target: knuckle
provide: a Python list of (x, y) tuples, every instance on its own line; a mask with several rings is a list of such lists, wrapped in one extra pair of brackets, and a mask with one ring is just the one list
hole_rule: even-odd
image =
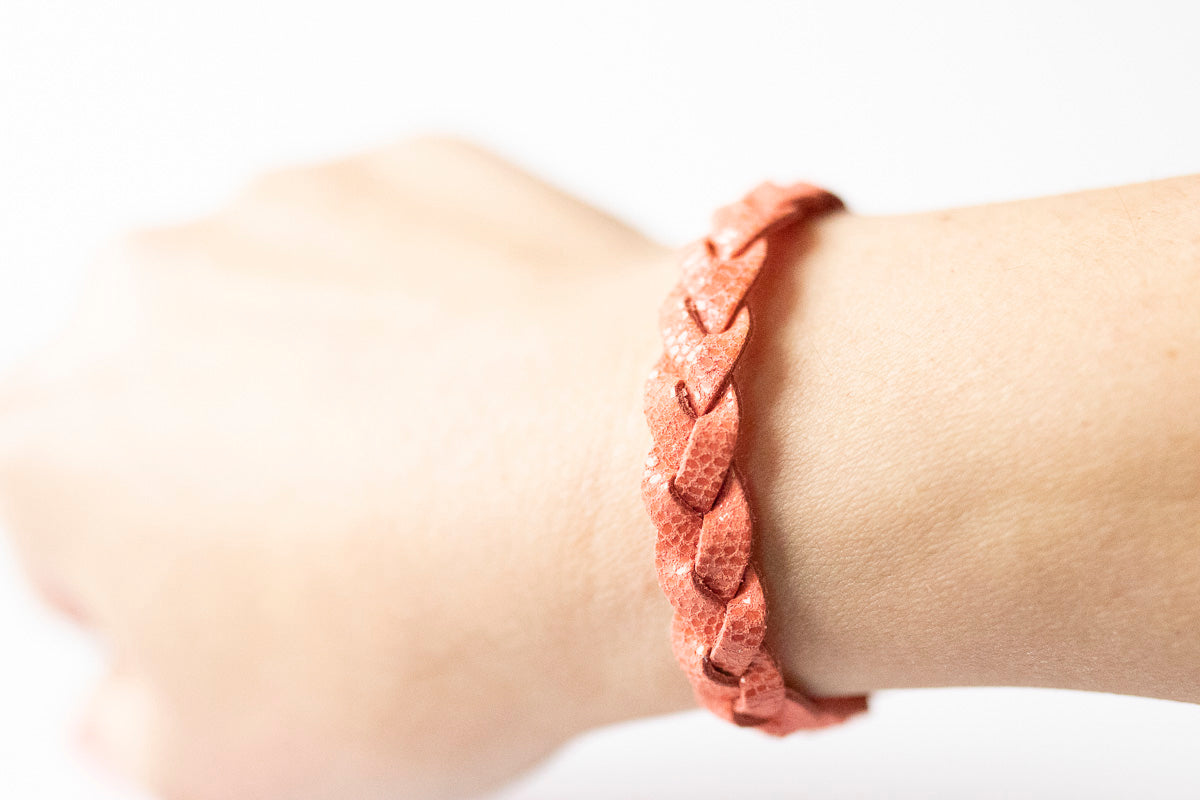
[(363, 171), (380, 178), (398, 190), (420, 192), (431, 180), (441, 182), (448, 174), (473, 179), (504, 162), (498, 156), (465, 139), (447, 135), (426, 134), (402, 139), (362, 153), (350, 160), (356, 162)]
[(160, 263), (166, 255), (177, 249), (182, 241), (185, 230), (184, 226), (137, 229), (123, 234), (111, 242), (102, 250), (98, 263), (99, 270), (108, 272), (142, 268)]
[(242, 205), (271, 205), (289, 207), (307, 206), (324, 198), (342, 196), (355, 190), (359, 177), (359, 165), (354, 158), (287, 168), (269, 170), (254, 177), (235, 195), (233, 206), (237, 208)]
[(464, 138), (452, 135), (442, 134), (423, 134), (402, 139), (393, 146), (397, 150), (420, 155), (440, 156), (450, 158), (477, 158), (482, 156), (491, 157), (490, 153), (478, 145)]
[(219, 223), (215, 217), (207, 217), (176, 225), (144, 228), (128, 232), (111, 241), (102, 249), (95, 265), (98, 281), (114, 282), (120, 279), (133, 278), (148, 271), (156, 271), (165, 266), (175, 265), (202, 250), (206, 241), (212, 236)]

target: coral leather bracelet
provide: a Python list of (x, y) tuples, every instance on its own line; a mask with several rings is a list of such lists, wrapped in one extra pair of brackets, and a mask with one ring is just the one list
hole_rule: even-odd
[(867, 697), (814, 698), (785, 683), (777, 662), (765, 647), (766, 601), (752, 557), (752, 518), (741, 479), (733, 461), (739, 422), (738, 397), (732, 373), (750, 335), (750, 312), (743, 300), (767, 258), (767, 233), (844, 206), (835, 195), (806, 183), (783, 187), (764, 182), (742, 200), (715, 212), (711, 235), (683, 249), (680, 280), (660, 308), (659, 324), (665, 349), (646, 381), (644, 407), (654, 443), (646, 459), (641, 486), (645, 506), (657, 530), (655, 557), (658, 582), (674, 608), (671, 638), (674, 655), (692, 683), (697, 702), (728, 721), (777, 736), (838, 723), (867, 708)]

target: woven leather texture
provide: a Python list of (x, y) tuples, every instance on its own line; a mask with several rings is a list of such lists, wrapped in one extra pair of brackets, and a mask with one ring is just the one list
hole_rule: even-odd
[(777, 662), (764, 645), (767, 617), (766, 601), (752, 558), (752, 518), (741, 479), (733, 459), (740, 415), (733, 370), (750, 336), (751, 315), (743, 300), (767, 259), (767, 233), (844, 206), (834, 194), (804, 183), (783, 187), (764, 182), (739, 202), (717, 210), (710, 235), (683, 249), (680, 280), (660, 308), (659, 323), (665, 350), (646, 380), (644, 408), (654, 442), (646, 460), (641, 486), (644, 502), (657, 531), (655, 561), (660, 585), (673, 607), (672, 651), (692, 683), (697, 702), (728, 721), (776, 736), (837, 724), (867, 708), (867, 697), (812, 698), (797, 687), (786, 685)]

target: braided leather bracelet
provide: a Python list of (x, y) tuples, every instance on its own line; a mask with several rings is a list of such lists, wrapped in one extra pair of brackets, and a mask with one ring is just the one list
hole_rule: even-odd
[(646, 381), (644, 409), (654, 442), (646, 460), (641, 486), (644, 503), (658, 531), (654, 553), (659, 582), (674, 609), (672, 643), (674, 654), (690, 679), (698, 702), (728, 721), (781, 737), (796, 730), (837, 724), (867, 708), (867, 697), (812, 698), (785, 683), (777, 663), (765, 646), (766, 602), (756, 569), (752, 563), (752, 519), (740, 477), (733, 463), (739, 419), (738, 399), (732, 373), (750, 335), (750, 312), (742, 302), (767, 257), (766, 233), (844, 206), (835, 195), (806, 183), (783, 187), (764, 182), (739, 202), (716, 211), (711, 234), (683, 250), (680, 280), (661, 307), (659, 322), (665, 350)]

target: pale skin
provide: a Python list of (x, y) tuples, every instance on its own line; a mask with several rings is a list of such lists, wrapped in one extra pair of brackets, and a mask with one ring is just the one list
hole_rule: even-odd
[[(73, 326), (6, 380), (0, 393), (0, 509), (35, 588), (109, 645), (114, 667), (83, 718), (84, 738), (99, 756), (167, 800), (464, 797), (506, 783), (576, 734), (599, 725), (694, 707), (689, 686), (667, 644), (671, 609), (654, 579), (652, 530), (637, 487), (650, 436), (641, 411), (641, 384), (659, 352), (655, 310), (677, 277), (673, 252), (467, 144), (419, 139), (333, 163), (279, 171), (253, 184), (208, 219), (130, 236), (104, 254)], [(899, 216), (829, 215), (804, 236), (785, 234), (749, 298), (755, 329), (737, 372), (744, 419), (737, 457), (756, 516), (757, 555), (770, 607), (768, 641), (792, 683), (824, 696), (915, 686), (1024, 685), (1107, 691), (1200, 703), (1200, 278), (1200, 175), (1032, 200)]]

